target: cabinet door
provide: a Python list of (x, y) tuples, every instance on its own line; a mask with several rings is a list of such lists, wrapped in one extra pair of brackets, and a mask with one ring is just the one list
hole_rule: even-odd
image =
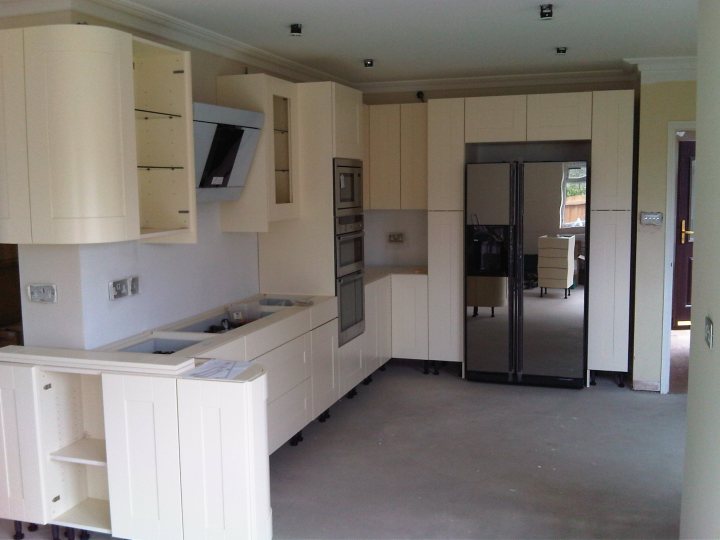
[(427, 209), (427, 154), (428, 150), (427, 127), (427, 104), (423, 103), (401, 104), (401, 146), (400, 150), (401, 164), (401, 209)]
[(36, 375), (33, 367), (2, 364), (0, 368), (0, 417), (2, 421), (2, 429), (0, 433), (0, 518), (38, 523), (46, 523), (46, 514), (43, 508), (43, 472), (39, 456), (39, 445), (40, 427), (37, 414), (36, 387)]
[(58, 25), (24, 29), (27, 129), (33, 243), (85, 243), (122, 241), (139, 237), (139, 213), (136, 147), (134, 119), (132, 39), (129, 34), (97, 26)]
[(527, 96), (523, 95), (516, 96), (497, 96), (465, 98), (465, 143), (505, 142), (520, 141), (526, 141), (526, 124)]
[(311, 360), (312, 366), (311, 370), (312, 388), (312, 418), (317, 417), (334, 403), (338, 398), (337, 352), (338, 326), (337, 318), (313, 330), (311, 334)]
[(391, 276), (387, 276), (376, 282), (377, 286), (376, 292), (377, 296), (377, 345), (378, 367), (384, 365), (392, 356), (392, 305), (391, 282)]
[(624, 372), (628, 370), (629, 324), (631, 217), (631, 211), (592, 211), (590, 225), (591, 229), (589, 258), (588, 352), (588, 369)]
[(338, 357), (339, 397), (343, 396), (363, 380), (365, 376), (364, 373), (363, 344), (362, 335), (341, 346), (338, 350)]
[(338, 84), (333, 84), (334, 108), (334, 156), (343, 158), (364, 159), (364, 147), (362, 117), (363, 106), (362, 101), (362, 93), (357, 90)]
[(104, 420), (106, 428), (107, 463), (112, 534), (122, 538), (146, 538), (174, 540), (183, 538), (178, 429), (176, 380), (172, 378), (113, 374), (102, 374)]
[(267, 446), (266, 393), (265, 377), (251, 381), (239, 383), (234, 382), (178, 379), (178, 407), (182, 478), (182, 518), (185, 537), (193, 539), (226, 540), (241, 538), (265, 539), (271, 537), (271, 517), (269, 487), (269, 466)]
[(377, 282), (373, 282), (365, 285), (364, 291), (365, 325), (364, 333), (360, 336), (363, 342), (363, 370), (366, 377), (370, 375), (379, 367), (378, 342), (378, 305)]
[(634, 92), (630, 90), (593, 92), (592, 149), (592, 187), (591, 210), (631, 210), (632, 200), (633, 132), (634, 112)]
[(392, 358), (428, 359), (428, 279), (426, 275), (406, 275), (394, 274), (392, 278)]
[(428, 210), (464, 210), (465, 127), (464, 98), (445, 99), (432, 100), (428, 101)]
[(18, 29), (0, 31), (0, 243), (32, 243), (31, 231), (26, 126), (25, 84), (23, 50), (23, 31)]
[(369, 151), (370, 153), (369, 144), (369, 105), (363, 105), (362, 112), (363, 145), (363, 176), (362, 180), (363, 184), (363, 206), (366, 210), (371, 208), (370, 193), (371, 180), (369, 162), (370, 164)]
[[(298, 141), (298, 119), (296, 86), (292, 83), (274, 78), (268, 78), (271, 95), (268, 99), (268, 110), (272, 110), (271, 117), (272, 122), (271, 145), (271, 163), (269, 195), (269, 221), (275, 221), (287, 220), (298, 218), (300, 211), (300, 201), (297, 141)], [(263, 143), (262, 132), (259, 144)]]
[(431, 308), (428, 314), (429, 359), (436, 360), (461, 362), (463, 358), (463, 219), (463, 212), (429, 212), (428, 221), (428, 304)]
[(401, 209), (401, 196), (400, 173), (401, 168), (400, 151), (400, 105), (375, 105), (369, 107), (370, 137), (370, 177), (372, 183), (370, 187), (370, 209)]
[(579, 93), (537, 94), (527, 96), (527, 141), (587, 140), (591, 139), (592, 92), (580, 92)]

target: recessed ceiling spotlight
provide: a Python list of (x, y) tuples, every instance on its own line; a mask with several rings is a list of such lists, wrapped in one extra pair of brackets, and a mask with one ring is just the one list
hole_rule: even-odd
[(566, 47), (556, 47), (556, 54), (559, 55), (563, 55), (567, 54), (568, 48)]
[(542, 4), (539, 6), (540, 20), (551, 20), (553, 17), (553, 4)]
[(290, 35), (293, 36), (301, 36), (302, 34), (302, 24), (298, 23), (294, 23), (290, 25)]
[(375, 67), (374, 66), (374, 59), (370, 58), (366, 58), (368, 59), (364, 59), (363, 62), (364, 67), (369, 68)]

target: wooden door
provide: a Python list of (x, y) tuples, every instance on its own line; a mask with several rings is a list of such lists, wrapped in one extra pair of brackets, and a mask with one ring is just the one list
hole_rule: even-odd
[(123, 538), (151, 538), (159, 540), (181, 540), (183, 536), (181, 498), (176, 379), (160, 377), (112, 374), (102, 374), (102, 381), (112, 535)]
[(692, 271), (694, 238), (694, 206), (693, 187), (695, 155), (695, 141), (680, 141), (677, 177), (677, 196), (676, 219), (675, 253), (673, 284), (672, 329), (690, 328), (691, 316)]
[(428, 210), (453, 210), (462, 211), (464, 206), (465, 139), (465, 98), (451, 98), (432, 100), (428, 101)]
[(428, 279), (426, 275), (410, 275), (394, 274), (392, 280), (392, 358), (424, 359), (428, 360)]
[(377, 105), (370, 106), (369, 119), (370, 164), (369, 165), (371, 183), (370, 190), (370, 209), (401, 209), (401, 194), (400, 173), (401, 169), (400, 148), (400, 105)]
[(465, 103), (465, 143), (513, 142), (526, 140), (526, 122), (527, 96), (523, 95), (516, 96), (494, 96), (466, 98)]
[(428, 147), (427, 130), (427, 104), (423, 103), (401, 104), (400, 156), (401, 162), (400, 174), (401, 182), (401, 209), (427, 209), (427, 151)]
[(533, 141), (587, 140), (591, 139), (592, 92), (578, 92), (576, 93), (537, 94), (527, 95), (527, 141)]

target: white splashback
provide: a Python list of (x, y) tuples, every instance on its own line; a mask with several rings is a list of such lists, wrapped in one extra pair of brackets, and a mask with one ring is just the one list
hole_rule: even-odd
[[(25, 345), (94, 348), (256, 293), (259, 289), (258, 276), (257, 235), (253, 233), (220, 233), (219, 208), (217, 204), (200, 204), (198, 208), (198, 243), (185, 245), (132, 242), (75, 246), (21, 246), (19, 250), (21, 287), (31, 283), (56, 283), (58, 287), (58, 303), (53, 305), (31, 304), (24, 293), (22, 302)], [(108, 300), (108, 281), (137, 274), (140, 279), (140, 295), (113, 300)]]
[[(427, 210), (365, 210), (364, 215), (365, 245), (365, 264), (369, 266), (383, 265), (414, 266), (427, 266), (428, 246)], [(388, 243), (388, 233), (404, 233), (404, 243)]]

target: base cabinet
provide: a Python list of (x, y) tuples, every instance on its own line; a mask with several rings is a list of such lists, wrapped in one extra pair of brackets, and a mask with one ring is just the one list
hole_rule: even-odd
[(338, 325), (337, 318), (313, 330), (311, 334), (311, 369), (312, 391), (312, 418), (316, 418), (336, 402), (339, 396), (338, 387), (337, 360), (338, 354)]
[(391, 357), (392, 338), (391, 315), (391, 277), (387, 276), (365, 285), (365, 332), (362, 337), (364, 344), (364, 373), (366, 377), (385, 364)]
[(351, 390), (365, 378), (364, 361), (364, 342), (361, 335), (342, 346), (338, 350), (338, 376), (339, 380), (338, 389), (341, 397)]
[(420, 359), (428, 360), (428, 276), (415, 274), (393, 274), (392, 279), (392, 358)]

